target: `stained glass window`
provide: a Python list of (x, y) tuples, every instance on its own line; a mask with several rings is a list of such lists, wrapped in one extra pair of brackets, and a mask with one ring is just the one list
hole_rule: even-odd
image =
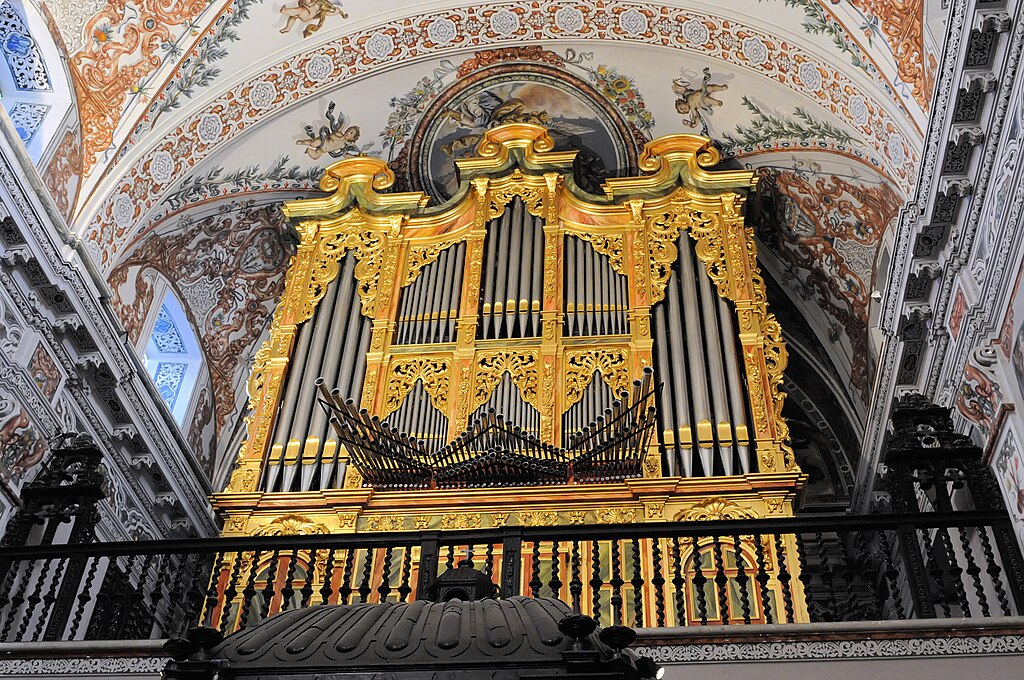
[(145, 349), (145, 364), (158, 393), (178, 423), (182, 424), (187, 416), (192, 396), (203, 362), (203, 357), (188, 317), (181, 303), (172, 292), (168, 291), (156, 313)]

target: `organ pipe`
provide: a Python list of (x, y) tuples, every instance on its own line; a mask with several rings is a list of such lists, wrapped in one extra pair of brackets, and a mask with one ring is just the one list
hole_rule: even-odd
[[(707, 349), (708, 370), (714, 417), (712, 423), (716, 425), (714, 435), (721, 453), (720, 459), (725, 475), (733, 475), (732, 441), (726, 382), (726, 370), (722, 354), (722, 339), (719, 332), (719, 320), (717, 314), (717, 293), (712, 291), (709, 276), (698, 276), (699, 283), (704, 334), (704, 345)], [(728, 447), (729, 451), (721, 451), (723, 447)]]

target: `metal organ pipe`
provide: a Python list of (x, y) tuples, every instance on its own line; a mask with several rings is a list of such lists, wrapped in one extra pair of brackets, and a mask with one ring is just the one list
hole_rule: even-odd
[(722, 350), (722, 339), (720, 334), (718, 314), (718, 293), (711, 288), (710, 276), (699, 276), (704, 334), (710, 378), (710, 384), (713, 407), (712, 423), (715, 427), (715, 441), (717, 442), (724, 474), (733, 475), (732, 442), (731, 434), (727, 440), (721, 436), (724, 430), (731, 430), (726, 383), (726, 376)]
[[(313, 340), (310, 349), (310, 356), (304, 373), (295, 375), (305, 384), (305, 376), (312, 371), (318, 371), (325, 350), (340, 286), (334, 285), (329, 287), (328, 293), (320, 302), (317, 307), (319, 313), (315, 315)], [(314, 405), (314, 399), (300, 398), (296, 408), (296, 413), (293, 425), (293, 432), (302, 437), (309, 432), (309, 427)]]
[[(410, 336), (410, 343), (417, 343), (421, 342), (424, 315), (428, 306), (428, 287), (414, 284), (414, 294), (415, 303), (414, 316), (412, 324), (412, 332)], [(416, 284), (421, 280), (418, 278)]]
[(575, 258), (576, 239), (568, 235), (564, 240), (564, 254), (565, 272), (564, 281), (565, 321), (565, 334), (569, 336), (574, 335), (576, 299), (576, 284), (577, 276)]
[(439, 326), (441, 302), (444, 291), (443, 286), (436, 285), (438, 273), (446, 272), (448, 261), (448, 250), (441, 252), (438, 259), (432, 264), (429, 278), (420, 277), (423, 281), (423, 285), (431, 290), (428, 312), (429, 321), (423, 321), (424, 331), (422, 342), (429, 343), (437, 342), (437, 336), (436, 332)]
[(509, 264), (507, 275), (506, 293), (508, 298), (505, 302), (505, 337), (515, 337), (513, 330), (516, 319), (521, 293), (520, 288), (525, 270), (521, 260), (521, 250), (524, 227), (523, 220), (524, 205), (521, 200), (515, 199), (512, 206), (512, 219), (510, 231), (510, 248), (507, 255), (507, 260)]
[(711, 427), (711, 405), (705, 373), (706, 361), (701, 330), (703, 324), (696, 289), (696, 272), (694, 267), (692, 242), (687, 234), (682, 234), (677, 244), (679, 248), (679, 279), (683, 294), (682, 298), (685, 323), (687, 354), (691, 376), (690, 389), (694, 411), (692, 415), (694, 420), (696, 440), (695, 444), (700, 455), (704, 476), (713, 475), (713, 434), (709, 431)]
[(533, 216), (531, 227), (532, 237), (530, 301), (530, 312), (532, 321), (531, 336), (541, 336), (540, 315), (543, 282), (543, 278), (545, 267), (544, 263), (545, 235), (543, 228), (543, 220), (537, 216)]
[(447, 341), (455, 341), (455, 332), (457, 320), (460, 308), (462, 277), (464, 272), (466, 247), (466, 243), (461, 243), (456, 246), (456, 256), (455, 260), (453, 284), (450, 291), (448, 306), (449, 313), (448, 324), (448, 332)]
[(483, 303), (481, 307), (482, 322), (480, 326), (480, 337), (485, 338), (491, 337), (490, 330), (492, 322), (491, 313), (491, 304), (494, 298), (496, 267), (497, 242), (500, 219), (496, 219), (489, 222), (484, 244), (486, 252), (486, 260), (484, 268), (484, 274)]
[(729, 402), (732, 421), (732, 431), (739, 454), (740, 465), (744, 474), (751, 472), (751, 468), (747, 438), (746, 416), (744, 406), (746, 395), (741, 377), (734, 317), (734, 312), (731, 306), (726, 300), (719, 298), (718, 309), (723, 338), (723, 351), (730, 395)]
[[(337, 347), (338, 340), (347, 340), (350, 320), (351, 301), (354, 284), (354, 257), (346, 257), (346, 262), (334, 284), (337, 289), (337, 293), (335, 305), (330, 323), (328, 336), (331, 346), (330, 350), (321, 355), (323, 363), (319, 366), (310, 366), (312, 370), (303, 375), (303, 382), (312, 382), (318, 377), (323, 376), (332, 381), (332, 386), (336, 385), (338, 366), (347, 347)], [(325, 441), (330, 429), (326, 412), (321, 408), (314, 408), (308, 435), (318, 437), (321, 442)]]
[(517, 300), (518, 307), (517, 314), (518, 328), (516, 337), (525, 337), (530, 335), (528, 325), (530, 319), (531, 303), (532, 263), (534, 228), (533, 217), (524, 211), (523, 221), (520, 226), (522, 234), (521, 254), (519, 260), (520, 264), (518, 276), (519, 280)]
[(507, 207), (498, 225), (497, 270), (497, 275), (494, 295), (491, 308), (494, 321), (494, 333), (489, 337), (498, 338), (504, 337), (503, 333), (504, 309), (506, 296), (507, 274), (510, 262), (507, 256), (509, 246), (510, 226), (510, 212)]
[(598, 328), (598, 333), (606, 335), (611, 333), (610, 326), (610, 318), (611, 314), (610, 307), (610, 277), (613, 273), (609, 264), (603, 261), (605, 259), (598, 253), (592, 249), (595, 266), (595, 269), (600, 272), (600, 310), (598, 314), (598, 318), (600, 322)]

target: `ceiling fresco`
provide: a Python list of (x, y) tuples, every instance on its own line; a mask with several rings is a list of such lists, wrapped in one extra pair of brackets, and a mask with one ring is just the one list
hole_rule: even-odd
[[(393, 165), (402, 187), (423, 188), (439, 200), (453, 192), (452, 160), (469, 152), (484, 128), (522, 119), (552, 127), (561, 146), (583, 149), (582, 159), (601, 175), (629, 173), (646, 139), (686, 131), (713, 137), (731, 162), (761, 169), (774, 194), (772, 232), (760, 232), (767, 268), (786, 283), (791, 296), (849, 379), (850, 397), (861, 406), (869, 396), (874, 361), (867, 333), (877, 265), (891, 222), (914, 184), (936, 64), (923, 19), (923, 0), (770, 0), (722, 2), (492, 2), (473, 5), (432, 0), (407, 9), (405, 3), (322, 0), (249, 0), (171, 3), (158, 0), (43, 0), (66, 45), (80, 101), (81, 141), (51, 163), (50, 186), (76, 185), (64, 199), (74, 226), (121, 298), (121, 314), (130, 331), (146, 311), (144, 268), (160, 271), (181, 288), (210, 284), (191, 266), (179, 269), (170, 259), (198, 247), (209, 267), (236, 266), (211, 233), (244, 241), (261, 225), (281, 224), (269, 205), (313, 190), (324, 167), (338, 158), (359, 154), (379, 155)], [(273, 298), (270, 269), (217, 289), (214, 305), (192, 313), (214, 375), (209, 408), (220, 428), (237, 399), (239, 366), (252, 352)], [(212, 225), (200, 227), (191, 214), (206, 214)], [(216, 308), (229, 334), (211, 320)]]
[[(193, 447), (207, 473), (212, 476), (214, 461), (211, 449), (222, 442), (220, 437), (236, 425), (244, 404), (244, 386), (256, 344), (265, 329), (284, 284), (284, 271), (293, 249), (283, 219), (276, 207), (247, 202), (222, 201), (211, 215), (209, 209), (197, 214), (186, 213), (164, 223), (162, 228), (131, 244), (126, 255), (108, 277), (114, 294), (113, 303), (132, 341), (138, 343), (154, 296), (155, 276), (170, 282), (195, 329), (204, 356), (208, 381), (200, 390), (198, 415), (190, 429), (203, 430), (212, 425), (210, 436)], [(189, 440), (199, 439), (201, 434), (193, 434)]]

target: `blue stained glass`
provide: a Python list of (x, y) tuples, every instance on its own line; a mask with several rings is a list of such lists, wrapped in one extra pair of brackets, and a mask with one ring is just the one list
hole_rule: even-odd
[(165, 362), (160, 362), (157, 366), (153, 379), (159, 394), (172, 411), (179, 395), (188, 365), (187, 363)]

